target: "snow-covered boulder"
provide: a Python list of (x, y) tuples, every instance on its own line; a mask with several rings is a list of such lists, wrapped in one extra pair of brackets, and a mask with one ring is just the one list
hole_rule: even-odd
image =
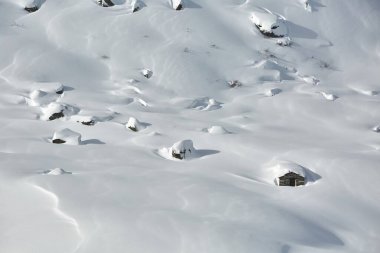
[(333, 101), (337, 99), (339, 97), (331, 93), (321, 92), (321, 93), (326, 100)]
[(142, 1), (140, 0), (132, 0), (131, 4), (132, 10), (132, 12), (136, 12), (142, 9), (144, 5)]
[(270, 89), (265, 92), (265, 96), (270, 97), (274, 96), (280, 93), (281, 93), (282, 90), (278, 88), (274, 88)]
[(114, 3), (110, 0), (97, 0), (97, 2), (100, 6), (105, 7), (109, 7), (114, 6)]
[(378, 125), (374, 127), (372, 129), (373, 132), (380, 133), (380, 125)]
[(131, 130), (136, 132), (141, 130), (146, 127), (145, 126), (135, 118), (134, 117), (130, 117), (126, 125), (126, 129), (127, 128)]
[(54, 120), (60, 118), (62, 118), (66, 116), (70, 116), (76, 113), (77, 110), (71, 106), (65, 104), (54, 102), (53, 102), (48, 105), (49, 106), (43, 107), (41, 108), (42, 112), (41, 119), (44, 120), (50, 120), (48, 121)]
[(54, 176), (68, 174), (72, 174), (72, 172), (65, 171), (64, 169), (60, 168), (55, 168), (50, 170), (44, 171), (44, 174), (51, 175), (56, 175)]
[(280, 46), (291, 46), (292, 44), (292, 40), (288, 37), (280, 37), (282, 38), (278, 38), (276, 43)]
[(278, 38), (286, 36), (288, 33), (287, 27), (284, 19), (283, 18), (271, 13), (265, 12), (260, 12), (256, 11), (258, 12), (253, 12), (250, 18), (256, 27), (264, 36), (274, 38)]
[(141, 69), (141, 74), (148, 79), (152, 77), (153, 75), (153, 71), (149, 69), (143, 69), (142, 71)]
[(171, 2), (171, 4), (174, 10), (182, 10), (184, 7), (184, 0), (170, 0)]
[(28, 0), (26, 3), (24, 8), (25, 10), (26, 11), (30, 13), (37, 11), (41, 6), (42, 4), (42, 0)]
[(169, 150), (170, 153), (173, 158), (180, 159), (180, 160), (188, 158), (194, 155), (195, 151), (192, 140), (184, 140), (182, 141), (176, 142)]
[(78, 133), (71, 130), (67, 128), (55, 132), (52, 139), (52, 143), (59, 144), (60, 144), (79, 145), (81, 142), (81, 134)]
[(242, 86), (242, 83), (240, 81), (236, 80), (232, 80), (228, 81), (228, 83), (229, 87), (233, 88)]

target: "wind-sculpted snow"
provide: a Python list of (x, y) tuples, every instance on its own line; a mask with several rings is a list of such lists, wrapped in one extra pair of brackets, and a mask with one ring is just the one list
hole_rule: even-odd
[[(110, 0), (111, 5), (99, 4), (98, 0), (19, 0), (0, 0), (0, 253), (202, 253), (250, 253), (254, 252), (277, 253), (307, 252), (380, 253), (379, 165), (380, 161), (380, 32), (380, 5), (377, 1), (289, 0)], [(279, 186), (279, 178), (292, 171), (306, 179), (299, 187)]]

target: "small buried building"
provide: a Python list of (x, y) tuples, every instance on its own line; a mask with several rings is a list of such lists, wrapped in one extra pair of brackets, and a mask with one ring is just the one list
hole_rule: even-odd
[(319, 179), (320, 177), (319, 175), (304, 167), (300, 165), (293, 162), (287, 161), (276, 161), (274, 164), (267, 168), (266, 168), (268, 179), (269, 182), (274, 180), (275, 185), (280, 186), (289, 186), (293, 187), (305, 185), (309, 183), (313, 182)]
[(278, 178), (278, 185), (281, 186), (296, 186), (305, 185), (305, 177), (302, 176), (294, 172), (289, 172), (284, 175)]

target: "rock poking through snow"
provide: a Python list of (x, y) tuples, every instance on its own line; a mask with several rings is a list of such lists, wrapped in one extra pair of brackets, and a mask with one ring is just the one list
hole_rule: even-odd
[(193, 142), (190, 140), (184, 140), (176, 143), (171, 147), (169, 151), (173, 158), (179, 159), (182, 160), (190, 157), (195, 154), (195, 150), (193, 146)]
[(240, 81), (236, 80), (230, 80), (232, 81), (228, 81), (228, 83), (229, 87), (233, 88), (242, 86), (242, 83)]
[(141, 130), (142, 130), (143, 126), (136, 118), (132, 117), (130, 117), (126, 125), (127, 128), (135, 132), (137, 132)]
[(333, 101), (337, 99), (339, 97), (335, 95), (330, 93), (322, 92), (321, 93), (326, 100)]
[(148, 79), (152, 77), (153, 75), (153, 71), (149, 69), (143, 69), (141, 72), (142, 75)]
[(265, 96), (270, 97), (274, 96), (282, 92), (282, 90), (278, 88), (273, 88), (271, 89), (270, 89), (265, 92)]
[(39, 9), (41, 5), (41, 0), (28, 0), (26, 4), (25, 5), (24, 10), (30, 13), (34, 12), (38, 10), (39, 10)]
[(380, 133), (380, 125), (378, 125), (374, 127), (372, 129), (373, 132)]
[(173, 9), (179, 11), (177, 10), (182, 10), (184, 7), (184, 0), (171, 0), (171, 2)]
[(251, 16), (251, 20), (259, 31), (265, 36), (267, 37), (274, 38), (280, 38), (286, 36), (288, 33), (286, 25), (284, 19), (274, 14), (266, 12), (260, 12), (256, 11), (258, 12), (253, 12)]
[(114, 3), (110, 0), (97, 0), (97, 2), (100, 6), (105, 7), (109, 7), (114, 6)]
[(59, 144), (78, 145), (80, 145), (81, 141), (81, 134), (78, 133), (71, 130), (67, 128), (55, 132), (52, 139), (52, 143)]
[(77, 111), (76, 109), (66, 104), (59, 103), (53, 102), (54, 103), (50, 103), (48, 106), (44, 107), (41, 108), (42, 112), (42, 114), (40, 118), (43, 120), (50, 120), (48, 121), (54, 120), (60, 118), (62, 118), (66, 116), (70, 116), (76, 113)]

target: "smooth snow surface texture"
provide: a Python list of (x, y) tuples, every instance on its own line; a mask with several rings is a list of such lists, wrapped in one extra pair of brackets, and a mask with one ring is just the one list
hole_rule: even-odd
[[(0, 0), (0, 253), (13, 253), (331, 253), (380, 253), (380, 133), (377, 127), (380, 123), (380, 1), (371, 0), (185, 0), (182, 11), (174, 11), (171, 0), (141, 0), (143, 8), (133, 13), (133, 0), (115, 0), (115, 6), (105, 8), (98, 5), (96, 0), (38, 0), (39, 9), (33, 13), (24, 10), (27, 0)], [(302, 187), (277, 187), (274, 182), (277, 163), (287, 160), (304, 168), (309, 181)], [(170, 148), (179, 140), (192, 140), (196, 149), (182, 161), (171, 156)], [(287, 30), (282, 39), (263, 35), (251, 20), (253, 13), (266, 28), (276, 23)], [(60, 136), (76, 145), (52, 144), (53, 132), (67, 128), (71, 131)], [(137, 132), (125, 128), (131, 116), (149, 127)], [(74, 174), (51, 176), (40, 172), (59, 167)], [(58, 113), (63, 109), (64, 117), (46, 120), (50, 113)], [(230, 88), (230, 80), (237, 80), (243, 85)]]

